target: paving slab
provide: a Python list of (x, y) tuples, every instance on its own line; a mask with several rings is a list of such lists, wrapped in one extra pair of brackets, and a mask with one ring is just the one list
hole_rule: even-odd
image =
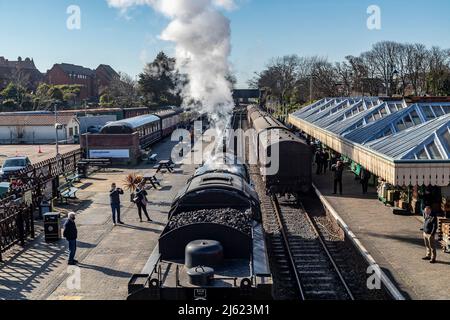
[(368, 195), (363, 195), (361, 185), (352, 172), (348, 171), (344, 173), (343, 186), (343, 196), (333, 195), (333, 182), (331, 173), (324, 175), (314, 175), (314, 183), (334, 209), (349, 226), (386, 274), (392, 279), (407, 298), (423, 300), (450, 300), (450, 255), (438, 250), (438, 263), (434, 265), (422, 260), (426, 253), (420, 229), (424, 219), (419, 216), (402, 216), (394, 215), (392, 209), (378, 201), (375, 188), (370, 188)]
[[(36, 163), (44, 161), (52, 158), (56, 156), (56, 149), (55, 145), (0, 145), (0, 165), (2, 165), (5, 159), (9, 157), (22, 156), (28, 156), (32, 163)], [(68, 153), (75, 150), (80, 149), (80, 145), (59, 145), (59, 152), (62, 154)]]
[[(111, 210), (109, 204), (109, 189), (112, 182), (116, 182), (119, 186), (123, 186), (126, 175), (133, 172), (142, 174), (152, 169), (153, 165), (144, 164), (134, 168), (117, 168), (99, 172), (76, 186), (80, 188), (77, 201), (69, 201), (69, 205), (58, 209), (65, 214), (72, 210), (77, 212), (77, 223), (79, 232), (78, 247), (76, 258), (80, 263), (78, 268), (68, 267), (67, 262), (67, 245), (65, 239), (53, 244), (45, 243), (42, 233), (42, 225), (38, 223), (38, 237), (23, 248), (17, 247), (5, 256), (6, 263), (0, 265), (0, 300), (46, 299), (53, 300), (124, 300), (127, 295), (127, 284), (132, 274), (141, 272), (156, 245), (160, 234), (167, 223), (168, 215), (172, 201), (178, 192), (185, 184), (195, 169), (195, 165), (181, 165), (174, 174), (166, 173), (158, 176), (162, 181), (162, 190), (149, 192), (149, 213), (154, 223), (140, 223), (135, 205), (130, 202), (130, 192), (126, 191), (122, 199), (122, 219), (125, 225), (114, 227), (112, 223)], [(167, 140), (155, 146), (153, 152), (158, 154), (161, 159), (169, 159), (174, 143)]]

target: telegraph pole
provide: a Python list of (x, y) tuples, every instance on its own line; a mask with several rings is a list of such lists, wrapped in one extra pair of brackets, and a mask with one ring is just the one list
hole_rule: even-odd
[(59, 154), (59, 147), (58, 130), (58, 126), (59, 128), (58, 122), (57, 105), (56, 101), (54, 104), (55, 122), (55, 128), (56, 146), (56, 156), (60, 155)]

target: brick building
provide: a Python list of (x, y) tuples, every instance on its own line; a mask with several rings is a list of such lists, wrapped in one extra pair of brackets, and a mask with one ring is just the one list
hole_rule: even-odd
[(87, 100), (97, 96), (97, 92), (95, 71), (81, 66), (65, 63), (60, 64), (56, 64), (49, 70), (48, 70), (45, 78), (45, 82), (52, 85), (80, 85), (82, 86), (80, 94), (78, 98), (81, 100)]
[(95, 72), (96, 74), (96, 81), (98, 89), (98, 95), (101, 96), (105, 90), (109, 87), (112, 81), (116, 79), (120, 79), (120, 75), (110, 66), (108, 65), (102, 64), (97, 67), (97, 68)]
[(48, 70), (45, 78), (45, 82), (52, 85), (81, 85), (82, 87), (79, 98), (81, 100), (96, 100), (104, 89), (109, 86), (112, 80), (120, 76), (115, 72), (113, 68), (108, 65), (101, 65), (95, 70), (72, 64), (63, 63), (61, 64), (56, 64), (49, 70)]
[(4, 89), (10, 82), (18, 82), (25, 86), (29, 89), (33, 90), (37, 88), (38, 84), (43, 81), (44, 76), (36, 67), (34, 63), (33, 59), (27, 58), (23, 60), (21, 57), (18, 57), (17, 61), (10, 61), (2, 56), (0, 58), (0, 90)]

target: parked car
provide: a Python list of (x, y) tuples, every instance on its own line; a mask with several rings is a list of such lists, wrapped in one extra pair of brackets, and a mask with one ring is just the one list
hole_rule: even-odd
[(28, 157), (13, 157), (5, 160), (0, 170), (0, 177), (2, 181), (8, 181), (13, 174), (31, 165), (31, 162)]

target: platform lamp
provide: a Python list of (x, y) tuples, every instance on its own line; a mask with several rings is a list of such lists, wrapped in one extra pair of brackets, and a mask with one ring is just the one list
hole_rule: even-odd
[(63, 125), (59, 123), (58, 122), (58, 113), (57, 109), (58, 105), (60, 102), (61, 101), (57, 100), (52, 104), (54, 105), (55, 123), (55, 127), (56, 151), (56, 156), (59, 156), (59, 145), (58, 130), (61, 130), (63, 127)]

